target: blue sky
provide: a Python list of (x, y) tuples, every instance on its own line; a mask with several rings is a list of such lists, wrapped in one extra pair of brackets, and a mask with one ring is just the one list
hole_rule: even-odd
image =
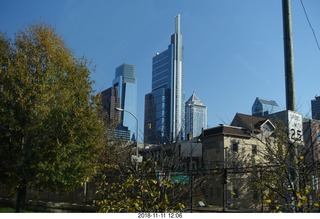
[[(138, 83), (138, 116), (140, 129), (143, 133), (144, 96), (151, 91), (152, 58), (157, 52), (165, 50), (170, 42), (170, 37), (174, 30), (174, 18), (176, 14), (181, 14), (181, 30), (184, 48), (184, 89), (186, 101), (194, 91), (208, 108), (208, 123), (211, 128), (221, 123), (229, 124), (237, 112), (251, 114), (251, 107), (256, 97), (275, 99), (282, 109), (285, 109), (285, 94), (282, 15), (282, 0), (276, 0), (90, 0), (1, 0), (0, 15), (0, 31), (5, 32), (12, 38), (16, 32), (42, 19), (55, 28), (58, 34), (62, 36), (66, 44), (79, 56), (84, 55), (97, 67), (91, 78), (95, 81), (94, 89), (98, 92), (110, 87), (115, 74), (115, 68), (124, 63), (135, 64)], [(311, 106), (310, 101), (316, 94), (320, 94), (320, 53), (302, 8), (300, 0), (291, 0), (292, 25), (293, 31), (295, 83), (297, 109), (307, 117), (311, 117)], [(319, 40), (320, 40), (320, 0), (303, 0), (310, 21)]]

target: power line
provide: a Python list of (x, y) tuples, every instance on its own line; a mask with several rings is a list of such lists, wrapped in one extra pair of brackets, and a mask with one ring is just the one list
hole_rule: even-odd
[(310, 27), (313, 33), (314, 38), (316, 42), (318, 48), (320, 51), (320, 46), (318, 41), (313, 27), (312, 26), (307, 13), (304, 5), (302, 0), (300, 0), (302, 6), (307, 20)]

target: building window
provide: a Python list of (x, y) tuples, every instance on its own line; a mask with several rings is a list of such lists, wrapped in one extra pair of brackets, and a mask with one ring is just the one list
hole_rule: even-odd
[(234, 188), (233, 191), (232, 196), (233, 194), (233, 198), (239, 198), (239, 190), (236, 188)]
[(239, 143), (233, 143), (232, 146), (232, 151), (234, 152), (238, 152), (238, 149)]
[(252, 145), (252, 155), (257, 155), (257, 145)]

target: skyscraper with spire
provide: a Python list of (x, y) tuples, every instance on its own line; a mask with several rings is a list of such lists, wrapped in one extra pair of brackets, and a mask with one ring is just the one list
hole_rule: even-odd
[(157, 54), (153, 57), (152, 64), (152, 91), (145, 96), (145, 110), (144, 133), (144, 143), (166, 143), (178, 141), (183, 138), (184, 130), (184, 111), (183, 88), (183, 55), (182, 36), (180, 32), (180, 15), (178, 14), (175, 18), (175, 32), (171, 36), (171, 42), (167, 50)]

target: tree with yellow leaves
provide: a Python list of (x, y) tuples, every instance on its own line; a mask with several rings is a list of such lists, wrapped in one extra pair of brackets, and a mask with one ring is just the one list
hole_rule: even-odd
[(0, 33), (0, 164), (0, 182), (16, 195), (16, 212), (23, 211), (27, 188), (32, 187), (66, 192), (78, 187), (96, 172), (98, 156), (103, 148), (105, 140), (104, 125), (99, 116), (98, 103), (93, 95), (92, 84), (90, 77), (91, 70), (90, 63), (84, 58), (77, 58), (65, 44), (52, 27), (43, 22), (31, 26), (16, 34), (13, 43), (4, 33)]
[(148, 157), (150, 152), (145, 152), (144, 161), (139, 162), (137, 166), (135, 161), (130, 160), (131, 154), (136, 152), (132, 149), (132, 145), (127, 145), (119, 140), (114, 139), (114, 143), (108, 142), (107, 149), (108, 154), (104, 158), (104, 165), (96, 179), (98, 183), (98, 188), (95, 203), (99, 208), (99, 212), (175, 212), (183, 211), (189, 203), (189, 197), (190, 191), (189, 178), (183, 173), (174, 172), (177, 163), (173, 162), (174, 158), (167, 154), (165, 159), (158, 162), (152, 156)]
[[(259, 161), (249, 159), (245, 161), (247, 168), (251, 170), (248, 174), (248, 185), (258, 193), (260, 198), (260, 203), (268, 207), (269, 211), (282, 212), (304, 212), (319, 211), (319, 202), (320, 198), (318, 189), (319, 183), (313, 180), (319, 176), (319, 161), (314, 154), (315, 144), (308, 144), (304, 143), (312, 140), (310, 136), (303, 142), (290, 142), (288, 136), (288, 132), (287, 128), (283, 122), (278, 121), (274, 134), (268, 138), (265, 143), (264, 148), (259, 151), (260, 155)], [(303, 130), (306, 132), (309, 130)]]

